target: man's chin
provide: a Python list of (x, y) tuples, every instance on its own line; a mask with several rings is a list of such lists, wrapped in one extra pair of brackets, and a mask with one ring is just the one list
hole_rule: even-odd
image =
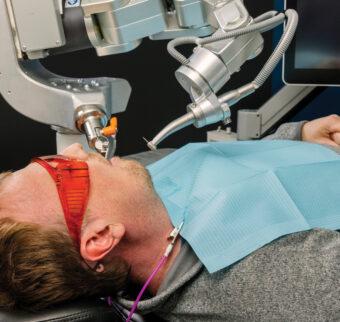
[(140, 163), (140, 162), (134, 160), (124, 159), (123, 159), (119, 157), (113, 157), (110, 161), (111, 165), (120, 169), (127, 172), (130, 175), (137, 179), (144, 186), (146, 186), (150, 188), (154, 191), (153, 186), (152, 179), (149, 173), (145, 167), (145, 166)]

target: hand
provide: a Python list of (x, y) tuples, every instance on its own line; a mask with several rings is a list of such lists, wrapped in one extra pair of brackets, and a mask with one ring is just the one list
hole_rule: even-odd
[(311, 121), (305, 124), (302, 129), (302, 140), (308, 142), (329, 145), (335, 147), (340, 147), (340, 116), (336, 115), (331, 115), (329, 116)]

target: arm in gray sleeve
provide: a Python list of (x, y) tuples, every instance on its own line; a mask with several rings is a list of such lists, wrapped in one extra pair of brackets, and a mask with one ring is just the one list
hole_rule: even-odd
[(277, 131), (273, 134), (262, 139), (266, 140), (296, 140), (294, 141), (302, 140), (302, 128), (306, 121), (301, 122), (287, 123), (280, 126)]

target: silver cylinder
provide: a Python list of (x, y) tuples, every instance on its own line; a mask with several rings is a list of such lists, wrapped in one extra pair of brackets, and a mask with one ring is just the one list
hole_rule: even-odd
[(75, 116), (76, 124), (77, 128), (82, 132), (86, 134), (90, 148), (95, 148), (96, 141), (102, 136), (100, 131), (104, 128), (108, 120), (108, 119), (105, 113), (98, 106), (90, 105), (85, 105), (87, 106), (82, 106), (76, 110)]
[(208, 97), (202, 99), (198, 102), (187, 106), (187, 111), (192, 113), (195, 118), (194, 126), (198, 128), (204, 127), (204, 126), (216, 123), (216, 122), (223, 121), (230, 117), (230, 112), (229, 105), (225, 103), (221, 104), (217, 97), (213, 93)]
[(199, 97), (203, 95), (207, 96), (212, 92), (218, 92), (229, 79), (230, 78), (228, 70), (226, 66), (220, 58), (209, 50), (202, 47), (195, 48), (194, 54), (190, 58), (189, 64), (180, 67), (175, 73), (177, 80), (186, 91), (195, 98)]

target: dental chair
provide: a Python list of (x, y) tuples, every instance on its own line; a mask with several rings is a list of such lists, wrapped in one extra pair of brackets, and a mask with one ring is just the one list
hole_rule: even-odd
[(8, 312), (4, 311), (0, 311), (0, 322), (40, 322), (47, 321), (62, 322), (66, 321), (81, 322), (100, 322), (125, 321), (127, 316), (123, 309), (117, 305), (110, 307), (103, 301), (85, 300), (72, 303), (61, 305), (50, 309), (35, 313), (30, 313), (22, 311)]
[[(97, 300), (84, 300), (70, 303), (57, 306), (40, 312), (32, 313), (22, 311), (8, 312), (0, 310), (0, 322), (125, 322), (129, 312), (116, 303), (114, 303), (110, 308), (105, 301)], [(158, 318), (150, 315), (144, 318), (134, 313), (133, 322), (157, 322), (162, 321)]]

